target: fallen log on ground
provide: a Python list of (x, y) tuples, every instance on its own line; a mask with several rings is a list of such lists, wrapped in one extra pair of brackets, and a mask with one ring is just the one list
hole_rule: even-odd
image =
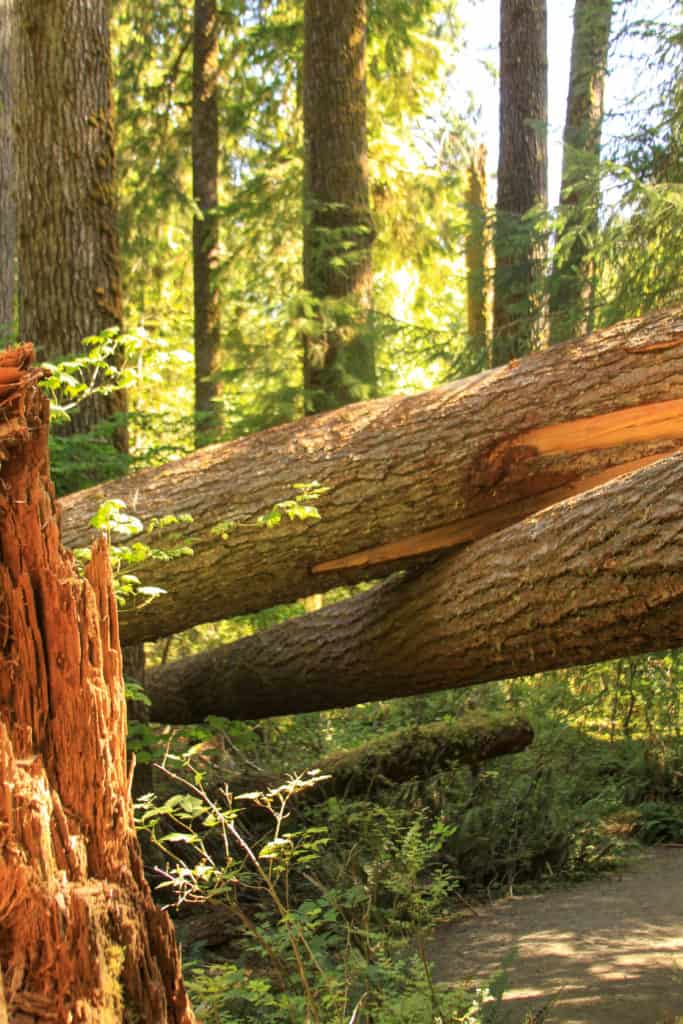
[(134, 823), (126, 749), (126, 714), (114, 592), (105, 543), (99, 538), (84, 580), (78, 577), (72, 557), (61, 548), (54, 496), (47, 469), (47, 401), (35, 387), (41, 373), (30, 369), (31, 348), (0, 352), (0, 807), (0, 1018), (17, 1024), (34, 1022), (116, 1024), (136, 1020), (167, 1024), (194, 1024), (180, 974), (180, 959), (169, 917), (156, 907), (144, 877)]
[[(361, 403), (200, 451), (177, 462), (69, 496), (62, 501), (64, 540), (73, 547), (89, 540), (88, 521), (104, 498), (120, 498), (145, 522), (168, 513), (193, 515), (193, 524), (162, 531), (156, 544), (190, 542), (195, 555), (135, 568), (144, 583), (162, 587), (168, 592), (143, 608), (124, 610), (121, 634), (126, 645), (167, 635), (201, 622), (257, 610), (362, 579), (381, 577), (433, 554), (484, 537), (562, 499), (683, 447), (683, 308), (615, 326), (578, 342), (566, 343), (503, 367), (418, 395)], [(271, 531), (254, 523), (277, 502), (294, 497), (293, 484), (313, 479), (330, 489), (315, 502), (322, 519), (286, 521)]]
[[(335, 751), (316, 762), (316, 770), (322, 776), (328, 776), (301, 790), (296, 797), (296, 805), (312, 803), (334, 796), (367, 798), (381, 788), (406, 782), (416, 778), (427, 779), (455, 764), (466, 765), (475, 768), (485, 761), (509, 754), (519, 753), (530, 745), (534, 737), (533, 729), (526, 720), (503, 714), (467, 713), (457, 721), (436, 722), (389, 732), (356, 747)], [(228, 781), (233, 794), (276, 789), (284, 784), (281, 776), (255, 772), (236, 776)]]
[(219, 648), (152, 670), (147, 678), (152, 720), (176, 723), (195, 722), (210, 714), (240, 719), (317, 710), (464, 686), (683, 645), (683, 455), (673, 456), (565, 502), (445, 558), (417, 576), (391, 580), (353, 598)]
[[(521, 752), (530, 745), (534, 737), (531, 725), (524, 719), (511, 717), (505, 713), (467, 712), (455, 722), (438, 722), (392, 731), (357, 747), (338, 751), (319, 760), (316, 766), (321, 775), (332, 776), (298, 790), (288, 801), (288, 831), (296, 827), (296, 814), (332, 796), (365, 799), (373, 798), (382, 790), (412, 780), (431, 781), (437, 774), (463, 764), (475, 769), (484, 762), (498, 757)], [(201, 941), (211, 947), (229, 941), (241, 919), (227, 903), (202, 905), (197, 912), (189, 908), (189, 915), (182, 918), (183, 941), (189, 944)], [(273, 791), (283, 786), (283, 778), (269, 773), (251, 771), (226, 778), (231, 794)], [(272, 817), (252, 800), (234, 800), (233, 807), (240, 812), (236, 825), (240, 832), (247, 823), (250, 838), (272, 828)], [(186, 791), (174, 783), (170, 787), (167, 778), (163, 778), (156, 791), (163, 790), (165, 798)], [(225, 772), (220, 770), (221, 784), (225, 783)], [(279, 803), (274, 799), (275, 810)]]

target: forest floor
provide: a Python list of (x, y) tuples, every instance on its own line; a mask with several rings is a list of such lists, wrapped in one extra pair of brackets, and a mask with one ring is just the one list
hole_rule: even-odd
[(620, 871), (568, 888), (500, 899), (478, 910), (478, 916), (439, 928), (431, 953), (437, 981), (461, 982), (464, 977), (478, 984), (490, 979), (508, 955), (512, 955), (502, 1007), (504, 1024), (522, 1024), (525, 1018), (550, 1024), (670, 1024), (683, 1011), (683, 847), (661, 847), (647, 850)]

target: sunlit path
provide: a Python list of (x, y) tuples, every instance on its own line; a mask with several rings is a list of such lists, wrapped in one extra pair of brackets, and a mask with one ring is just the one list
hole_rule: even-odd
[(463, 925), (443, 927), (432, 952), (439, 981), (456, 981), (468, 976), (478, 982), (491, 976), (509, 951), (518, 951), (510, 967), (504, 1002), (506, 1024), (521, 1024), (526, 1014), (547, 1005), (547, 1014), (540, 1019), (550, 1024), (670, 1024), (683, 1008), (683, 848), (666, 847), (647, 852), (625, 871), (564, 890), (500, 900)]

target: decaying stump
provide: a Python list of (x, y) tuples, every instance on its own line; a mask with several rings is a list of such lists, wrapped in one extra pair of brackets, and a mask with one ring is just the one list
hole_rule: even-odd
[(28, 345), (0, 354), (0, 808), (0, 1021), (111, 1024), (143, 1021), (147, 1024), (190, 1024), (195, 1021), (182, 985), (179, 955), (170, 921), (154, 904), (145, 880), (134, 827), (125, 744), (126, 724), (116, 604), (105, 542), (97, 541), (84, 580), (78, 577), (73, 559), (61, 546), (47, 456), (47, 403), (36, 386), (41, 371), (31, 369), (32, 349)]

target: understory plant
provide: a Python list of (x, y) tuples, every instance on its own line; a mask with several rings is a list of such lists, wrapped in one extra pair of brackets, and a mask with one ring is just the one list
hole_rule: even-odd
[[(409, 821), (387, 809), (365, 810), (370, 818), (358, 833), (383, 833), (382, 856), (368, 843), (347, 846), (342, 862), (331, 853), (328, 827), (311, 823), (296, 809), (300, 796), (324, 778), (314, 772), (291, 777), (274, 789), (234, 794), (226, 784), (213, 791), (185, 757), (173, 767), (169, 758), (162, 769), (177, 791), (161, 804), (150, 793), (140, 804), (140, 821), (164, 856), (160, 886), (171, 893), (171, 906), (220, 904), (229, 910), (236, 932), (228, 960), (213, 960), (195, 951), (188, 965), (188, 984), (197, 1013), (206, 1024), (246, 1024), (259, 1020), (297, 1024), (437, 1024), (491, 1021), (496, 1001), (488, 991), (446, 987), (434, 980), (428, 954), (429, 940), (457, 880), (439, 861), (441, 849), (454, 827), (419, 812)], [(352, 816), (349, 829), (358, 827)]]

